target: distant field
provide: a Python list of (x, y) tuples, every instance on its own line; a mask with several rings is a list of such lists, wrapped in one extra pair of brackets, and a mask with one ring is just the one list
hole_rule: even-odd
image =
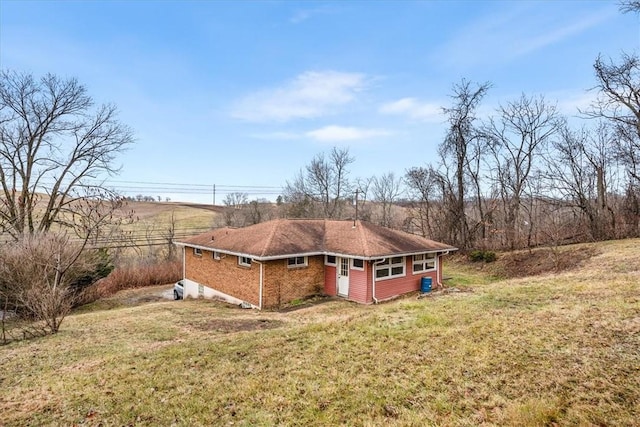
[(449, 285), (461, 292), (442, 293), (419, 299), (413, 296), (381, 305), (365, 306), (337, 300), (286, 313), (249, 311), (206, 300), (166, 301), (144, 297), (146, 290), (128, 291), (93, 305), (68, 318), (58, 335), (0, 347), (0, 425), (241, 425), (356, 425), (407, 426), (444, 425), (469, 426), (638, 425), (640, 410), (640, 239), (563, 248), (569, 254), (589, 246), (590, 256), (580, 260), (580, 266), (561, 273), (503, 279), (507, 261), (494, 265), (467, 264), (460, 259), (445, 266)]

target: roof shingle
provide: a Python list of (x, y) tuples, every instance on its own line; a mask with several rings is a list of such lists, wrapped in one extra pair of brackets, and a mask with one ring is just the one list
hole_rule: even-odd
[(405, 232), (375, 225), (364, 221), (313, 219), (277, 219), (241, 228), (220, 228), (177, 242), (181, 246), (196, 246), (218, 251), (251, 256), (256, 259), (274, 259), (303, 254), (330, 254), (345, 255), (370, 259), (396, 255), (438, 251), (457, 250), (454, 247)]

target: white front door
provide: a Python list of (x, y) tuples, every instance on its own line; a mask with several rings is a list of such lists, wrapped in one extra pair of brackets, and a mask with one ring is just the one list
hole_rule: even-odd
[(337, 269), (338, 295), (348, 297), (349, 289), (349, 258), (339, 258), (338, 268)]

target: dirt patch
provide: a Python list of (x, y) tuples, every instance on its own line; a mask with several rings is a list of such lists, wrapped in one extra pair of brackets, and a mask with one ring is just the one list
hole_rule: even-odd
[(581, 247), (563, 248), (555, 250), (548, 248), (542, 248), (529, 251), (522, 251), (507, 253), (500, 255), (495, 266), (501, 276), (512, 278), (532, 276), (554, 272), (559, 272), (573, 270), (585, 264), (583, 263), (599, 253), (594, 247), (590, 246)]
[(213, 331), (221, 333), (231, 333), (244, 331), (263, 330), (274, 329), (282, 326), (282, 322), (277, 320), (265, 319), (212, 319), (204, 322), (190, 323), (189, 325), (195, 329), (203, 331)]
[(290, 312), (295, 311), (306, 308), (336, 300), (336, 297), (334, 297), (323, 295), (316, 295), (309, 297), (302, 300), (298, 300), (290, 303), (277, 310), (282, 313)]

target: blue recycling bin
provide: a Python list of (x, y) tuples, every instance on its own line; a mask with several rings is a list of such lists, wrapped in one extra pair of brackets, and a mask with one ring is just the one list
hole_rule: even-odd
[(424, 293), (430, 292), (432, 289), (432, 278), (430, 277), (422, 277), (421, 280), (421, 292)]

